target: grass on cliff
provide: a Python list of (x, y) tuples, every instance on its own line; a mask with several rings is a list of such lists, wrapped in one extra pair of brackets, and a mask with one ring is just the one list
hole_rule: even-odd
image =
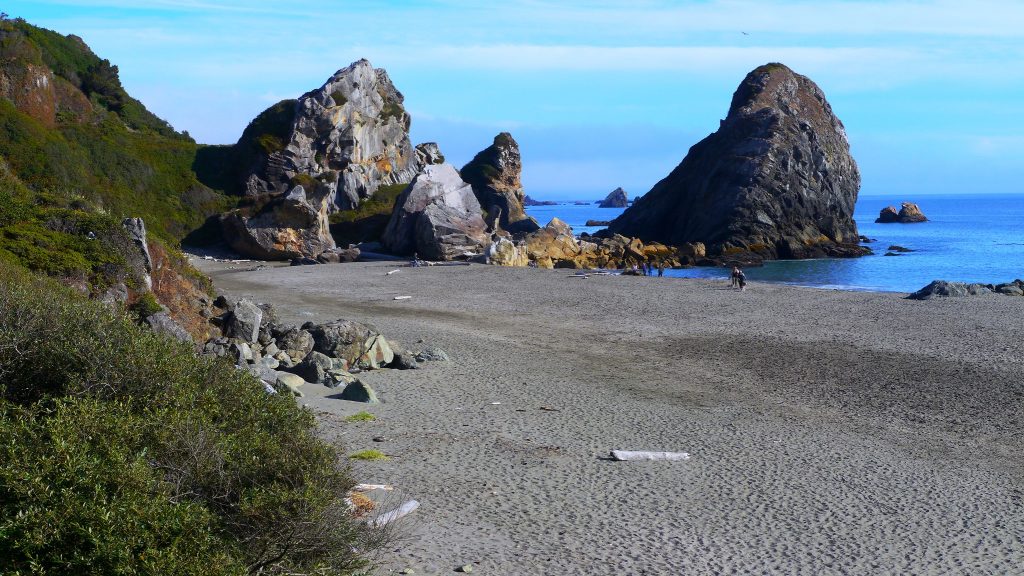
[(130, 319), (51, 281), (0, 262), (0, 462), (0, 563), (5, 574), (350, 574), (365, 567), (363, 552), (373, 548), (376, 534), (352, 519), (343, 498), (353, 483), (336, 450), (316, 437), (314, 417), (286, 395), (268, 395), (254, 378), (225, 362), (196, 357), (188, 347), (136, 327)]
[(376, 241), (380, 239), (394, 209), (398, 197), (409, 184), (396, 184), (392, 185), (381, 186), (367, 199), (353, 209), (336, 212), (329, 216), (330, 232), (339, 246), (345, 246), (366, 241)]

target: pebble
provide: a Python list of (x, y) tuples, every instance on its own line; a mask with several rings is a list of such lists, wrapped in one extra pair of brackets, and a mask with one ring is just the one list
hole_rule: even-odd
[(374, 442), (380, 442), (378, 443), (386, 442), (387, 440), (384, 436), (373, 437), (372, 440)]
[(456, 569), (457, 572), (466, 573), (471, 573), (473, 570), (473, 566), (470, 564), (466, 564)]

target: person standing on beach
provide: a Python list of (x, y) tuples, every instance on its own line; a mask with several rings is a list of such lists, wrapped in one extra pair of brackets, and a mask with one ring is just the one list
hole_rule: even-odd
[(746, 282), (745, 275), (743, 271), (737, 267), (736, 270), (736, 277), (740, 291), (744, 291)]
[(658, 277), (663, 277), (664, 273), (665, 267), (663, 262), (659, 262), (658, 267)]
[(739, 283), (739, 276), (741, 272), (738, 266), (733, 266), (731, 272), (731, 288), (737, 288)]

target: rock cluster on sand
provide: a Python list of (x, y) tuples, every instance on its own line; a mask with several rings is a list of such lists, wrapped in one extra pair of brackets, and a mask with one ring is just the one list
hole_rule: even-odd
[(625, 191), (620, 187), (609, 193), (604, 199), (599, 202), (599, 207), (604, 208), (612, 208), (627, 207), (629, 203), (628, 197)]
[[(263, 114), (248, 127), (237, 146), (257, 150), (256, 159), (242, 176), (242, 192), (253, 200), (249, 206), (228, 213), (221, 221), (225, 239), (240, 254), (262, 259), (314, 258), (335, 246), (328, 229), (327, 214), (336, 210), (351, 209), (374, 193), (379, 186), (409, 182), (418, 171), (418, 158), (430, 156), (415, 153), (408, 137), (410, 119), (403, 106), (403, 98), (383, 69), (374, 69), (367, 60), (360, 60), (337, 72), (320, 88), (307, 93), (296, 101), (284, 101)], [(269, 131), (260, 134), (252, 133), (264, 128)]]
[(755, 258), (808, 258), (826, 256), (857, 256), (870, 252), (857, 244), (857, 228), (852, 216), (860, 184), (859, 169), (851, 156), (845, 130), (818, 87), (811, 80), (780, 64), (768, 64), (751, 71), (736, 90), (728, 113), (719, 130), (692, 147), (680, 165), (610, 224), (611, 232), (678, 246), (689, 242), (704, 242), (711, 257), (727, 257), (746, 253)]
[(1015, 296), (1024, 296), (1024, 280), (1017, 279), (1011, 282), (994, 285), (990, 284), (954, 282), (942, 280), (935, 280), (916, 292), (911, 294), (906, 298), (917, 300), (929, 300), (939, 297), (960, 297), (996, 294)]
[(381, 240), (383, 246), (395, 254), (408, 255), (415, 254), (431, 260), (448, 260), (481, 253), (488, 237), (480, 206), (470, 185), (463, 181), (456, 170), (450, 164), (426, 165), (398, 198), (394, 210)]
[(485, 257), (487, 263), (504, 266), (522, 266), (533, 263), (542, 268), (567, 268), (582, 269), (605, 268), (621, 268), (648, 263), (671, 267), (696, 263), (705, 257), (703, 245), (691, 244), (678, 249), (655, 242), (645, 244), (638, 239), (615, 235), (596, 236), (584, 235), (577, 239), (569, 225), (555, 217), (546, 226), (517, 240), (504, 237), (497, 237), (488, 248)]
[(361, 396), (375, 398), (373, 391), (359, 381), (351, 372), (388, 367), (406, 369), (418, 367), (414, 356), (396, 346), (371, 325), (341, 319), (321, 324), (307, 322), (300, 327), (278, 323), (273, 306), (242, 299), (230, 304), (223, 298), (217, 302), (227, 308), (226, 312), (210, 320), (223, 329), (224, 336), (209, 339), (202, 345), (202, 353), (213, 356), (228, 357), (260, 378), (268, 388), (300, 395), (299, 387), (306, 383), (320, 383), (329, 387), (354, 386), (362, 391)]
[(927, 219), (916, 204), (908, 202), (903, 202), (899, 211), (893, 206), (887, 206), (881, 210), (879, 216), (875, 222), (878, 223), (915, 223), (928, 221)]
[(460, 172), (462, 179), (471, 185), (479, 203), (486, 213), (486, 221), (491, 232), (499, 229), (514, 233), (536, 231), (539, 227), (538, 223), (524, 212), (525, 194), (520, 180), (522, 165), (518, 144), (508, 132), (502, 132), (495, 137), (492, 145), (478, 153)]

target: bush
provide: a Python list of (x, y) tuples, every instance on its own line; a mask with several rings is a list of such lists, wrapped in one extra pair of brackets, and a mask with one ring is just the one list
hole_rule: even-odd
[(343, 498), (353, 483), (336, 450), (314, 436), (314, 417), (288, 397), (267, 395), (257, 380), (226, 362), (197, 358), (188, 347), (136, 327), (130, 319), (51, 281), (32, 277), (0, 261), (0, 460), (0, 563), (6, 573), (261, 574), (349, 574), (366, 564), (355, 550), (372, 549), (376, 535), (352, 519)]

